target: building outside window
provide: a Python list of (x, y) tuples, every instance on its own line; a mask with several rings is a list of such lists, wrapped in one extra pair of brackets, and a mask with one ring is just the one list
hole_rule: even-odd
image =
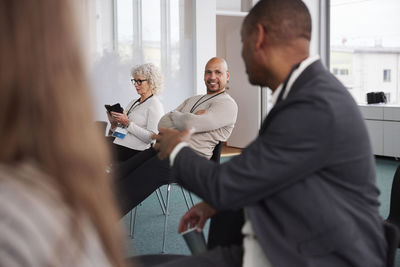
[(390, 104), (400, 104), (400, 27), (398, 27), (398, 15), (400, 11), (400, 1), (396, 0), (366, 0), (362, 1), (350, 0), (330, 0), (330, 43), (331, 47), (330, 56), (330, 70), (349, 90), (352, 95), (358, 103), (362, 104), (366, 102), (366, 94), (369, 92), (383, 92), (390, 97)]
[(390, 69), (386, 69), (384, 70), (383, 71), (383, 81), (386, 82), (391, 82), (391, 71)]

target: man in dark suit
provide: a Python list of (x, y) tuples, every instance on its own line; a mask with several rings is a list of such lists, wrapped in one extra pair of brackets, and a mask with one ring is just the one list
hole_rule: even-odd
[(263, 123), (258, 136), (240, 155), (221, 165), (201, 158), (183, 143), (190, 138), (190, 130), (181, 132), (161, 128), (159, 135), (154, 136), (160, 159), (169, 157), (173, 172), (178, 182), (206, 201), (184, 216), (180, 230), (184, 230), (186, 224), (199, 224), (218, 210), (245, 208), (246, 221), (242, 231), (245, 237), (243, 247), (233, 246), (211, 250), (200, 255), (182, 258), (162, 266), (254, 266), (295, 267), (384, 266), (386, 261), (386, 243), (383, 230), (383, 224), (378, 212), (378, 190), (375, 184), (375, 165), (366, 128), (356, 104), (344, 86), (325, 69), (317, 57), (309, 57), (309, 47), (311, 36), (311, 18), (308, 10), (301, 0), (260, 0), (245, 18), (241, 31), (243, 47), (242, 52), (249, 80), (253, 84), (269, 87), (273, 92), (272, 100), (275, 104)]

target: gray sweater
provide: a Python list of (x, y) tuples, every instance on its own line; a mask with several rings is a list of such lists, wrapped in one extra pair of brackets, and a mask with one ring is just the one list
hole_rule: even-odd
[[(194, 96), (186, 100), (174, 110), (164, 115), (161, 119), (158, 126), (165, 128), (170, 128), (182, 130), (194, 127), (195, 131), (189, 143), (190, 147), (195, 150), (198, 154), (207, 158), (211, 158), (214, 147), (220, 141), (224, 142), (228, 139), (232, 131), (237, 118), (238, 107), (234, 99), (225, 92), (219, 95), (211, 94)], [(200, 110), (205, 110), (205, 114), (199, 115), (194, 114)]]

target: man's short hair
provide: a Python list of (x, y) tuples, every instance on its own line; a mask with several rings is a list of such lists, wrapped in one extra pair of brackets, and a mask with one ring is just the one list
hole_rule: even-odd
[(275, 41), (281, 41), (283, 42), (293, 40), (299, 38), (304, 38), (311, 41), (311, 17), (308, 9), (304, 3), (300, 0), (260, 0), (250, 11), (244, 22), (244, 30), (250, 32), (254, 30), (257, 23), (261, 24)]

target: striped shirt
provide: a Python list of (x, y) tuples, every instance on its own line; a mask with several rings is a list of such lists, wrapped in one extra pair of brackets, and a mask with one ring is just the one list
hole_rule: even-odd
[(82, 239), (82, 245), (78, 245), (76, 237), (71, 231), (72, 220), (76, 220), (62, 201), (58, 193), (46, 176), (35, 168), (31, 164), (25, 163), (18, 166), (0, 165), (0, 266), (14, 267), (24, 266), (40, 267), (45, 266), (94, 266), (101, 267), (110, 265), (95, 230), (87, 220), (80, 220), (79, 227), (83, 234), (78, 236)]

